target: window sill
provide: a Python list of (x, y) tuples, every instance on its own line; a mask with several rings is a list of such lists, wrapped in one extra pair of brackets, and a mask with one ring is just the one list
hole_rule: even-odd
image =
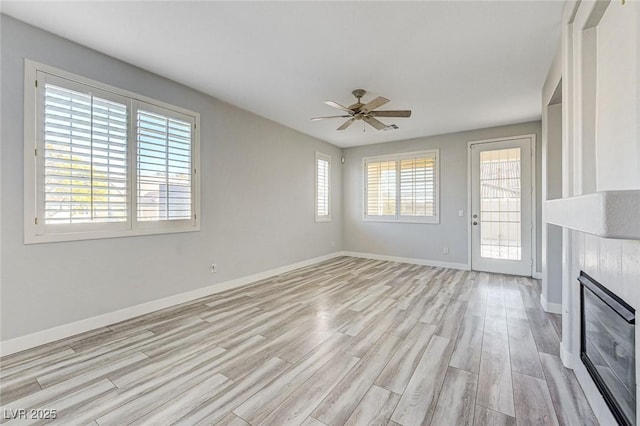
[(417, 218), (413, 219), (409, 218), (394, 219), (390, 218), (378, 218), (367, 217), (363, 218), (363, 222), (369, 222), (392, 223), (398, 223), (421, 224), (439, 224), (440, 222), (438, 217), (432, 218)]
[(24, 245), (46, 243), (67, 242), (89, 240), (129, 237), (157, 235), (178, 233), (195, 232), (200, 231), (200, 226), (197, 224), (190, 227), (185, 226), (160, 228), (156, 227), (152, 228), (145, 228), (134, 230), (129, 229), (125, 230), (120, 230), (77, 232), (55, 233), (36, 235), (34, 234), (24, 235)]

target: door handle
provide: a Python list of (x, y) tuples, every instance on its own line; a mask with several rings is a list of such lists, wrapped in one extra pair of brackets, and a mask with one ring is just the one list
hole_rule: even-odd
[(474, 220), (473, 225), (478, 225), (478, 223), (479, 222), (475, 221)]

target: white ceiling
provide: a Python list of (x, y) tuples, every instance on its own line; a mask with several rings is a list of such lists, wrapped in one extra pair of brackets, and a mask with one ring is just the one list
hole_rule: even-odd
[[(237, 106), (342, 147), (361, 145), (540, 119), (540, 90), (560, 39), (560, 20), (563, 1), (533, 1), (365, 2), (188, 2), (184, 1), (98, 2), (2, 2), (3, 13), (194, 88)], [(363, 88), (370, 91), (363, 101), (382, 95), (392, 101), (379, 109), (413, 109), (412, 118), (381, 119), (388, 124), (395, 123), (401, 128), (393, 131), (378, 131), (359, 122), (344, 131), (335, 131), (343, 119), (310, 122), (310, 117), (332, 115), (337, 111), (323, 104), (323, 100), (332, 100), (345, 105), (353, 104), (352, 89)]]

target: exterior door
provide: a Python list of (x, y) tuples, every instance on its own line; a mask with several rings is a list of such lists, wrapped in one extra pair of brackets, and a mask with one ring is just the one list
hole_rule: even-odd
[(471, 213), (472, 270), (531, 276), (532, 272), (532, 254), (531, 250), (532, 232), (532, 174), (531, 169), (532, 137), (521, 137), (512, 139), (471, 144)]

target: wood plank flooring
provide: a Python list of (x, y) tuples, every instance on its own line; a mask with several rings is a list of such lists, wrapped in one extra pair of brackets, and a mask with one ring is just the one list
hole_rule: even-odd
[[(343, 257), (270, 278), (241, 289), (231, 290), (2, 358), (0, 362), (0, 401), (3, 424), (142, 425), (152, 424), (291, 425), (526, 425), (594, 425), (598, 424), (572, 372), (563, 368), (559, 358), (558, 319), (545, 313), (538, 307), (539, 287), (536, 281), (525, 278)], [(31, 410), (56, 410), (56, 419), (33, 419)]]

